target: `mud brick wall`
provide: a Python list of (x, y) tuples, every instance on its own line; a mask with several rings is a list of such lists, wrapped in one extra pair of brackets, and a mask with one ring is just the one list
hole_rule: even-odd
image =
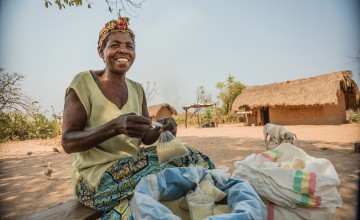
[(270, 107), (269, 109), (270, 123), (278, 124), (283, 125), (312, 125), (335, 124), (342, 124), (346, 122), (346, 116), (345, 95), (341, 92), (338, 97), (338, 105), (307, 106), (292, 106), (282, 107), (284, 106), (276, 107)]

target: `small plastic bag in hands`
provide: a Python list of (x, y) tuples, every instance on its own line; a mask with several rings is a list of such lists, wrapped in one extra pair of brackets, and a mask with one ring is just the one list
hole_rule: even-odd
[(174, 159), (189, 155), (189, 151), (172, 133), (168, 131), (163, 131), (160, 135), (157, 147), (156, 149), (159, 161), (159, 163), (165, 163), (169, 162)]

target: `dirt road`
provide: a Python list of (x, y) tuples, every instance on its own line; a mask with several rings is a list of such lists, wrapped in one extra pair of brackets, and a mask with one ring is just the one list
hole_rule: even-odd
[[(37, 140), (18, 142), (0, 143), (0, 219), (15, 219), (60, 203), (70, 199), (73, 195), (70, 177), (71, 156), (64, 153), (61, 147), (59, 138), (47, 140)], [(338, 188), (344, 202), (343, 208), (337, 209), (334, 219), (355, 219), (357, 202), (356, 193), (358, 189), (358, 178), (360, 167), (360, 154), (354, 152), (354, 142), (360, 142), (360, 124), (345, 124), (347, 125), (331, 126), (324, 125), (318, 126), (285, 126), (289, 130), (297, 134), (298, 139), (295, 144), (313, 157), (325, 158), (331, 161), (335, 167), (342, 183)], [(225, 125), (214, 128), (188, 128), (178, 127), (178, 138), (183, 142), (198, 149), (208, 155), (218, 167), (223, 166), (229, 167), (233, 172), (233, 164), (251, 154), (264, 151), (263, 143), (262, 126), (246, 127), (236, 125)], [(54, 169), (53, 175), (49, 178), (43, 174), (47, 162), (52, 162)], [(53, 153), (53, 147), (60, 149), (61, 153)], [(28, 151), (32, 152), (31, 156), (26, 155)]]

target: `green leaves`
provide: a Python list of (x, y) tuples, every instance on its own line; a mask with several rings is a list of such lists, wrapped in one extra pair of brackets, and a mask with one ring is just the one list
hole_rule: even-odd
[(54, 119), (51, 120), (46, 118), (44, 114), (40, 114), (24, 113), (18, 111), (14, 111), (5, 113), (0, 111), (0, 143), (16, 140), (37, 139), (42, 139), (51, 138), (55, 137), (61, 133), (61, 125)]
[(48, 8), (50, 4), (51, 7), (52, 5), (52, 4), (49, 0), (45, 0), (45, 7)]
[[(75, 6), (82, 6), (82, 0), (55, 0), (54, 4), (55, 3), (58, 6), (59, 10), (65, 9), (67, 5), (68, 6), (70, 7)], [(52, 6), (51, 0), (44, 0), (45, 2), (45, 7), (48, 8), (50, 6)], [(91, 8), (91, 4), (90, 1), (87, 1), (88, 3), (87, 7), (90, 8)]]
[(43, 138), (54, 137), (60, 133), (60, 124), (54, 119), (50, 120), (45, 117), (45, 112), (40, 111), (40, 107), (38, 102), (31, 99), (23, 94), (20, 82), (24, 77), (23, 75), (16, 73), (8, 73), (3, 70), (5, 69), (0, 67), (0, 142), (5, 142), (11, 140), (21, 140), (39, 138)]
[(246, 88), (246, 85), (242, 84), (240, 81), (236, 81), (234, 76), (230, 74), (229, 74), (225, 82), (218, 82), (216, 85), (216, 89), (217, 87), (220, 91), (218, 97), (222, 102), (222, 113), (225, 115), (229, 114), (231, 110), (232, 105), (237, 96)]
[[(133, 16), (134, 16), (135, 10), (141, 8), (142, 4), (145, 0), (102, 0), (107, 4), (109, 13), (117, 13), (119, 17), (122, 14)], [(82, 0), (44, 0), (44, 4), (47, 9), (50, 5), (51, 7), (53, 2), (58, 6), (59, 10), (65, 9), (67, 7), (80, 6), (84, 5)], [(86, 5), (88, 9), (92, 9), (93, 0), (86, 0)]]

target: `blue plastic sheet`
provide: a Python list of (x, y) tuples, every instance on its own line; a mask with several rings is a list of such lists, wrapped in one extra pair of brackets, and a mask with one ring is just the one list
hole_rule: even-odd
[(164, 205), (159, 202), (159, 200), (166, 200), (170, 201), (178, 199), (186, 195), (187, 192), (196, 188), (197, 184), (209, 172), (215, 180), (216, 187), (228, 194), (224, 201), (230, 208), (230, 213), (226, 214), (214, 215), (207, 218), (210, 220), (226, 220), (235, 219), (240, 220), (255, 219), (259, 220), (263, 219), (267, 219), (267, 210), (265, 205), (252, 187), (248, 182), (230, 178), (217, 170), (210, 170), (199, 167), (193, 167), (168, 168), (156, 174), (152, 174), (145, 177), (140, 181), (136, 187), (130, 206), (132, 217), (136, 220), (180, 220), (181, 218), (175, 215)]

